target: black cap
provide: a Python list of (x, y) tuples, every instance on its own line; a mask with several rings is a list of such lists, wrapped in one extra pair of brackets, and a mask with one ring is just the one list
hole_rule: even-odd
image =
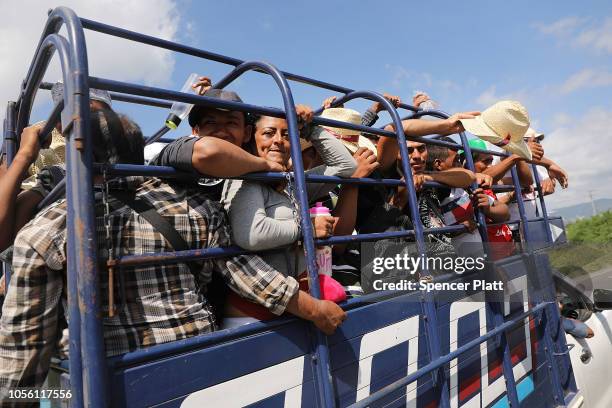
[[(210, 89), (205, 92), (203, 96), (220, 99), (220, 100), (234, 102), (243, 102), (236, 92), (217, 89)], [(191, 110), (188, 117), (189, 126), (193, 127), (197, 125), (202, 115), (206, 109), (210, 109), (212, 108), (199, 105), (194, 105)]]

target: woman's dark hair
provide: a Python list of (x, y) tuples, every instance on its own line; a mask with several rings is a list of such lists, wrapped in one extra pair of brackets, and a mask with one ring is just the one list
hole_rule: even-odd
[(254, 127), (252, 128), (255, 128), (260, 119), (265, 116), (266, 115), (264, 115), (257, 113), (249, 113), (248, 116), (248, 122), (246, 122)]
[(95, 162), (111, 164), (144, 164), (144, 139), (140, 128), (132, 121), (124, 115), (120, 115), (109, 109), (100, 109), (90, 112), (90, 120), (93, 149), (93, 157)]
[(253, 155), (257, 156), (257, 148), (255, 139), (255, 135), (257, 126), (257, 124), (262, 118), (266, 116), (261, 114), (255, 113), (249, 113), (247, 117), (247, 124), (252, 125), (252, 133), (249, 142), (244, 147)]

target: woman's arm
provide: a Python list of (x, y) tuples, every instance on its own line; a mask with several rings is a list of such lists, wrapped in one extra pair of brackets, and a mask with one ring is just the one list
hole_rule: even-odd
[[(265, 208), (267, 195), (273, 193), (270, 186), (256, 182), (237, 180), (227, 180), (223, 197), (224, 204), (228, 213), (232, 230), (232, 239), (235, 244), (247, 250), (264, 250), (291, 244), (299, 239), (299, 227), (296, 219), (280, 220), (267, 216)], [(288, 200), (287, 207), (291, 205)]]
[(311, 132), (308, 139), (317, 151), (324, 164), (307, 171), (311, 174), (319, 174), (329, 176), (350, 177), (356, 169), (356, 165), (355, 161), (343, 143), (322, 127), (317, 126)]
[[(334, 234), (339, 236), (352, 234), (356, 224), (359, 185), (345, 184), (341, 186), (336, 207), (334, 208), (333, 215), (339, 219), (334, 228)], [(351, 177), (356, 178), (360, 178), (369, 177), (371, 173), (379, 167), (379, 163), (376, 160), (376, 155), (371, 150), (362, 147), (357, 150), (353, 157), (355, 158), (357, 164), (357, 168)], [(334, 245), (333, 248), (334, 253), (343, 253), (347, 245)]]
[[(305, 173), (309, 174), (344, 177), (350, 177), (354, 172), (356, 168), (355, 161), (345, 146), (338, 139), (321, 127), (316, 126), (312, 131), (308, 140), (313, 144), (324, 164), (309, 170)], [(308, 184), (307, 188), (309, 199), (313, 200), (329, 193), (334, 188), (334, 184)]]

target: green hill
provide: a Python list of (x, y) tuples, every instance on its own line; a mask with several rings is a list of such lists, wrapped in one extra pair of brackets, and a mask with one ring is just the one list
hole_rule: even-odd
[(577, 221), (567, 225), (567, 229), (568, 239), (573, 243), (612, 243), (612, 211), (607, 211), (596, 216), (590, 218)]

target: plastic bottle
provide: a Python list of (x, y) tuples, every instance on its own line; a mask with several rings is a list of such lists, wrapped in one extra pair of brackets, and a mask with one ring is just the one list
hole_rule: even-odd
[[(323, 275), (332, 276), (332, 250), (331, 246), (322, 246), (316, 248), (316, 261), (318, 269), (318, 273)], [(316, 202), (315, 207), (310, 208), (309, 212), (312, 221), (315, 217), (322, 216), (331, 216), (330, 210), (327, 207), (323, 206), (322, 202)]]
[[(189, 113), (193, 105), (183, 102), (175, 101), (172, 105), (170, 113), (167, 118), (165, 123), (167, 127), (174, 130), (178, 127), (181, 122)], [(185, 93), (196, 93), (192, 87), (199, 77), (199, 74), (193, 73), (189, 75), (180, 92)]]
[[(438, 109), (438, 104), (434, 101), (431, 99), (429, 99), (419, 104), (418, 107), (424, 110), (434, 110)], [(429, 96), (426, 92), (418, 90), (414, 92), (414, 97), (415, 97), (421, 94), (424, 95)]]

